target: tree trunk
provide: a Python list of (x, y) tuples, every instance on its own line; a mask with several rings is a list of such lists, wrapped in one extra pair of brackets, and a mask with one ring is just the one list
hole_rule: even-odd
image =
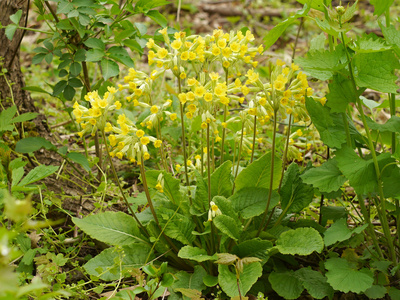
[[(22, 89), (25, 85), (24, 78), (20, 66), (20, 45), (24, 32), (23, 30), (17, 30), (14, 35), (13, 39), (11, 41), (6, 37), (4, 28), (0, 32), (0, 57), (4, 57), (2, 69), (3, 68), (7, 69), (7, 79), (9, 83), (12, 83), (12, 95), (6, 81), (3, 76), (0, 76), (0, 99), (4, 107), (8, 107), (12, 105), (11, 97), (13, 96), (16, 105), (20, 114), (27, 112), (38, 112), (38, 108), (34, 104), (29, 92)], [(0, 0), (0, 21), (3, 26), (6, 26), (11, 23), (10, 16), (17, 12), (18, 10), (22, 10), (23, 12), (20, 22), (20, 26), (26, 27), (26, 20), (29, 9), (30, 0)], [(35, 130), (42, 136), (47, 137), (50, 131), (47, 125), (47, 120), (43, 114), (41, 114), (33, 121), (36, 127)]]

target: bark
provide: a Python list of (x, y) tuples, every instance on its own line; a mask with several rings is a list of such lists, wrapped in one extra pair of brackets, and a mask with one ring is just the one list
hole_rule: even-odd
[[(3, 68), (6, 68), (8, 72), (6, 76), (9, 83), (12, 83), (12, 91), (15, 103), (20, 114), (27, 112), (39, 112), (32, 99), (29, 92), (22, 89), (25, 85), (24, 77), (20, 67), (20, 44), (24, 34), (23, 30), (17, 30), (12, 40), (11, 41), (6, 37), (4, 28), (0, 32), (0, 57), (4, 58), (3, 61)], [(7, 26), (11, 22), (9, 17), (21, 9), (23, 12), (19, 25), (25, 27), (27, 14), (29, 10), (30, 0), (0, 0), (0, 21), (3, 26)], [(3, 76), (0, 76), (0, 99), (4, 107), (8, 107), (12, 105), (10, 88), (8, 86)], [(35, 124), (35, 129), (39, 135), (46, 137), (49, 135), (49, 130), (45, 116), (41, 114), (33, 121)]]

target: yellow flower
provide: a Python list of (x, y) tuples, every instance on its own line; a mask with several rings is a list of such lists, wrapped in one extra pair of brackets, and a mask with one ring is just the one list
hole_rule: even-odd
[(113, 148), (115, 146), (117, 142), (116, 139), (115, 135), (110, 135), (108, 138), (110, 142), (110, 144)]
[(303, 133), (301, 129), (298, 129), (296, 132), (296, 133), (300, 138), (303, 134)]
[(112, 123), (107, 122), (105, 127), (104, 130), (106, 132), (111, 132), (113, 129), (112, 125), (110, 124)]
[(96, 125), (97, 122), (95, 118), (94, 120), (93, 118), (89, 120), (89, 123), (93, 125), (93, 126)]
[(192, 161), (191, 160), (187, 160), (187, 165), (190, 166), (192, 165)]
[(223, 67), (227, 69), (227, 67), (228, 69), (230, 65), (229, 61), (224, 61), (223, 63)]
[(196, 112), (197, 108), (195, 104), (191, 104), (186, 108), (190, 111), (189, 112), (193, 113)]
[(197, 56), (195, 52), (190, 51), (189, 54), (189, 60), (193, 60), (196, 59)]
[(205, 101), (209, 102), (212, 101), (212, 97), (213, 99), (212, 94), (213, 93), (205, 93), (204, 97)]
[(150, 38), (146, 45), (148, 49), (149, 48), (150, 49), (154, 47), (155, 43), (153, 39), (151, 38)]
[(275, 81), (274, 82), (274, 87), (275, 89), (280, 91), (284, 89), (285, 85), (282, 81), (277, 80)]
[(145, 152), (143, 156), (144, 161), (145, 160), (148, 160), (150, 158), (150, 154), (147, 152)]
[(233, 83), (235, 83), (235, 87), (241, 87), (242, 83), (241, 85), (241, 82), (239, 78), (236, 78), (235, 82)]
[(100, 108), (104, 108), (106, 107), (108, 103), (106, 99), (100, 99), (98, 102), (98, 104)]
[(181, 55), (181, 60), (184, 60), (185, 61), (189, 59), (189, 55), (188, 51), (184, 51)]
[(282, 97), (280, 101), (280, 103), (284, 106), (286, 106), (288, 104), (289, 100), (287, 97)]
[(218, 48), (218, 47), (214, 45), (212, 49), (212, 53), (214, 56), (218, 56), (221, 52), (220, 48)]
[(212, 81), (213, 80), (218, 80), (220, 78), (219, 74), (215, 72), (211, 72), (210, 74), (209, 72), (209, 75)]
[(164, 48), (160, 48), (157, 52), (157, 56), (159, 59), (163, 59), (168, 55), (168, 51)]
[(150, 141), (148, 137), (146, 136), (145, 136), (141, 138), (140, 141), (142, 145), (147, 145)]
[(196, 84), (197, 80), (194, 78), (189, 78), (187, 81), (188, 86), (192, 86)]
[(276, 63), (278, 67), (279, 66), (284, 66), (286, 63), (280, 59), (277, 59)]
[(143, 137), (145, 133), (144, 132), (144, 131), (139, 129), (139, 130), (136, 131), (136, 136), (139, 138)]
[(169, 114), (171, 115), (169, 116), (172, 121), (176, 120), (177, 118), (177, 114), (175, 113), (171, 113), (173, 114)]
[(157, 106), (155, 105), (153, 105), (150, 110), (152, 114), (156, 114), (158, 111), (159, 110)]
[(116, 155), (119, 159), (122, 159), (123, 157), (123, 153), (121, 152), (117, 152)]
[(201, 97), (203, 96), (205, 92), (205, 88), (202, 86), (198, 86), (197, 88), (196, 86), (194, 93), (197, 97)]
[(246, 96), (248, 93), (249, 95), (250, 89), (245, 85), (243, 85), (241, 88), (241, 92)]
[(186, 95), (185, 93), (181, 93), (178, 95), (179, 101), (182, 103), (180, 104), (185, 104), (187, 100)]
[(120, 101), (116, 101), (114, 104), (116, 107), (116, 109), (121, 109), (122, 103), (121, 105)]
[(190, 91), (191, 92), (186, 93), (186, 96), (187, 100), (192, 101), (195, 99), (195, 94), (194, 93)]
[(223, 139), (219, 136), (216, 136), (215, 141), (217, 143), (221, 141)]
[(326, 100), (326, 97), (324, 97), (320, 99), (319, 102), (324, 106), (326, 102), (327, 98)]
[(182, 45), (182, 41), (179, 39), (174, 40), (171, 44), (171, 47), (176, 50), (179, 50), (180, 49)]
[(236, 42), (232, 42), (234, 43), (230, 44), (230, 49), (234, 52), (239, 52), (240, 50), (240, 44)]
[(220, 97), (220, 102), (224, 105), (228, 105), (230, 101), (228, 97), (224, 96)]
[(166, 27), (163, 29), (158, 31), (160, 34), (165, 35), (167, 34), (167, 27)]
[(163, 193), (163, 188), (161, 184), (162, 183), (157, 183), (155, 187), (159, 192)]
[(193, 113), (192, 112), (188, 112), (187, 111), (186, 116), (188, 119), (192, 119), (193, 117)]
[(226, 122), (222, 122), (221, 124), (223, 128), (227, 128), (227, 123)]
[(185, 72), (181, 72), (180, 75), (180, 76), (181, 79), (185, 79), (186, 77), (186, 73)]
[(219, 39), (217, 43), (217, 46), (222, 49), (226, 47), (227, 42), (226, 40), (222, 38), (223, 39)]
[(206, 129), (207, 127), (207, 123), (206, 122), (202, 122), (201, 125), (201, 126), (202, 129)]
[(291, 65), (292, 70), (295, 71), (299, 70), (299, 66), (293, 63)]
[(128, 134), (130, 130), (128, 125), (124, 124), (121, 124), (121, 129), (122, 133), (120, 134), (125, 135), (127, 135)]

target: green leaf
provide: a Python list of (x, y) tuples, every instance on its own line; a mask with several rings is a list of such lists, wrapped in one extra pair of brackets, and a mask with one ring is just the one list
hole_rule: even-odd
[(353, 230), (350, 230), (347, 225), (346, 219), (339, 219), (329, 228), (324, 232), (324, 241), (326, 246), (329, 246), (334, 244), (337, 242), (339, 242), (347, 240), (353, 235), (353, 233), (359, 234), (360, 233), (367, 228), (368, 225), (366, 224)]
[[(351, 186), (355, 189), (357, 193), (361, 194), (365, 194), (377, 192), (378, 188), (376, 174), (373, 159), (365, 160), (361, 158), (352, 149), (347, 146), (345, 146), (341, 149), (336, 151), (336, 159), (338, 163), (338, 167), (350, 182)], [(380, 167), (381, 171), (383, 167), (388, 164), (394, 162), (394, 159), (391, 158), (389, 153), (385, 153), (378, 156), (377, 158), (379, 167)]]
[(103, 74), (104, 80), (107, 80), (112, 77), (117, 76), (119, 73), (119, 67), (117, 63), (108, 59), (103, 58), (101, 61), (101, 66)]
[[(239, 173), (235, 181), (237, 191), (245, 187), (255, 187), (266, 188), (268, 189), (270, 184), (271, 162), (272, 153), (270, 151), (252, 163)], [(282, 166), (282, 160), (275, 156), (274, 170), (273, 189), (277, 189), (279, 185)]]
[(190, 210), (191, 214), (193, 214), (199, 216), (204, 214), (207, 213), (209, 207), (208, 196), (208, 189), (206, 181), (204, 179), (197, 170), (195, 170), (196, 182), (196, 187), (195, 196), (191, 205)]
[(266, 240), (262, 240), (258, 238), (248, 240), (234, 246), (231, 252), (241, 258), (248, 257), (256, 257), (262, 260), (262, 264), (263, 264), (268, 260), (269, 256), (267, 252), (269, 249), (273, 247), (273, 245), (271, 241)]
[(57, 7), (57, 14), (67, 14), (74, 9), (73, 5), (70, 2), (66, 1), (60, 1)]
[(219, 215), (214, 218), (212, 222), (213, 222), (217, 229), (232, 239), (237, 240), (239, 239), (241, 229), (238, 224), (238, 220), (236, 220), (231, 217), (224, 215)]
[(381, 132), (400, 132), (400, 117), (396, 116), (392, 116), (386, 123), (382, 124), (377, 123), (373, 121), (369, 118), (367, 116), (366, 120), (368, 125), (370, 129), (375, 130), (377, 130)]
[(325, 10), (325, 5), (329, 7), (332, 1), (333, 0), (325, 0), (327, 1), (321, 0), (311, 0), (313, 1), (307, 0), (295, 0), (298, 2), (304, 5), (305, 4), (310, 4), (311, 6), (311, 8), (324, 12)]
[(104, 50), (96, 49), (89, 49), (86, 53), (86, 61), (89, 62), (95, 62), (99, 61), (103, 58), (105, 54)]
[(52, 94), (43, 89), (37, 86), (26, 86), (28, 87), (24, 87), (21, 89), (33, 92), (44, 93), (50, 95)]
[(372, 0), (369, 2), (373, 5), (374, 5), (375, 10), (374, 11), (374, 15), (380, 16), (381, 15), (387, 11), (390, 7), (393, 4), (394, 0)]
[[(12, 40), (15, 33), (18, 27), (18, 25), (14, 24), (9, 24), (5, 29), (5, 34), (7, 38), (11, 41)], [(36, 56), (38, 56), (37, 54)]]
[(328, 193), (336, 191), (343, 185), (346, 179), (340, 171), (337, 165), (337, 161), (334, 159), (329, 159), (320, 166), (318, 167), (311, 168), (307, 170), (300, 176), (304, 183), (312, 185), (316, 188), (318, 188), (320, 192), (324, 192)]
[(316, 51), (308, 53), (307, 57), (300, 57), (295, 60), (296, 64), (299, 64), (304, 70), (307, 74), (316, 78), (324, 81), (332, 78), (333, 74), (338, 71), (344, 68), (347, 62), (345, 51), (342, 45), (338, 45), (334, 51)]
[(108, 55), (109, 58), (119, 62), (123, 64), (128, 67), (133, 68), (134, 68), (134, 63), (132, 59), (128, 56), (119, 54), (112, 54)]
[(147, 32), (147, 28), (146, 24), (142, 23), (139, 23), (135, 22), (134, 24), (137, 29), (138, 30), (140, 35), (142, 36), (146, 34)]
[(76, 152), (71, 152), (66, 155), (67, 159), (68, 158), (72, 161), (77, 163), (82, 166), (85, 170), (89, 172), (90, 171), (90, 167), (89, 162), (86, 156), (80, 153)]
[(227, 198), (232, 195), (231, 194), (232, 190), (231, 175), (232, 162), (230, 161), (226, 161), (215, 170), (211, 175), (211, 199), (215, 196), (223, 196)]
[(296, 277), (300, 279), (304, 288), (308, 291), (311, 296), (316, 299), (322, 299), (326, 297), (332, 300), (334, 293), (334, 289), (327, 283), (327, 279), (322, 274), (317, 271), (312, 270), (309, 266), (306, 268), (301, 268), (295, 272)]
[(67, 85), (64, 90), (63, 93), (63, 95), (65, 99), (70, 101), (73, 100), (74, 97), (76, 92), (74, 88), (71, 85)]
[(276, 242), (276, 246), (280, 253), (284, 254), (297, 255), (309, 255), (315, 251), (321, 253), (324, 247), (324, 243), (322, 238), (318, 231), (313, 228), (304, 227), (286, 231), (281, 234)]
[(135, 12), (146, 12), (151, 9), (168, 4), (170, 4), (170, 2), (163, 0), (140, 0), (136, 3), (135, 8)]
[(325, 267), (328, 271), (326, 275), (328, 283), (335, 289), (345, 293), (352, 292), (357, 293), (364, 292), (371, 287), (374, 281), (373, 274), (369, 269), (365, 269), (358, 270), (351, 268), (349, 263), (346, 259), (340, 258), (330, 258), (325, 263)]
[(185, 246), (179, 250), (178, 256), (184, 259), (188, 259), (200, 262), (212, 260), (217, 260), (218, 258), (216, 255), (212, 256), (208, 255), (206, 250), (205, 249), (201, 249), (197, 247), (187, 246)]
[(71, 24), (68, 19), (62, 19), (64, 20), (60, 20), (56, 25), (56, 29), (57, 28), (61, 30), (72, 30), (74, 29), (72, 25)]
[(38, 115), (38, 113), (34, 113), (30, 112), (31, 113), (25, 113), (16, 117), (11, 121), (14, 123), (23, 122), (35, 119)]
[(118, 280), (120, 277), (120, 265), (115, 262), (120, 259), (122, 260), (121, 265), (122, 271), (127, 270), (138, 269), (148, 262), (147, 258), (153, 259), (154, 255), (148, 257), (151, 250), (150, 246), (145, 244), (130, 244), (122, 247), (123, 253), (119, 253), (113, 248), (106, 249), (96, 256), (88, 261), (83, 267), (89, 275), (95, 276), (105, 281), (109, 281)]
[(358, 53), (366, 53), (379, 52), (386, 51), (391, 49), (391, 46), (388, 46), (384, 39), (381, 38), (372, 33), (373, 34), (364, 34), (360, 37), (357, 37), (357, 39), (351, 43), (348, 44), (349, 48)]
[(380, 26), (383, 34), (385, 38), (386, 43), (392, 45), (394, 50), (399, 57), (400, 55), (400, 31), (399, 31), (392, 25), (388, 26), (390, 27), (386, 27), (382, 24), (384, 23), (379, 23)]
[(3, 131), (12, 131), (14, 128), (14, 126), (12, 126), (12, 120), (15, 115), (17, 112), (17, 107), (14, 105), (1, 112), (0, 113), (0, 132)]
[[(256, 282), (258, 278), (262, 275), (262, 268), (260, 262), (256, 262), (252, 263), (243, 265), (243, 272), (239, 274), (239, 287), (241, 291), (242, 296), (245, 296), (250, 289)], [(222, 290), (230, 297), (234, 297), (239, 296), (236, 274), (229, 270), (229, 266), (220, 264), (218, 266), (218, 278), (219, 284)]]
[[(239, 212), (244, 219), (248, 219), (260, 215), (265, 211), (268, 199), (268, 189), (264, 188), (254, 187), (246, 187), (234, 193), (230, 200), (235, 211)], [(279, 196), (277, 192), (273, 190), (269, 209), (272, 210), (279, 202)]]
[(326, 97), (328, 101), (327, 101), (326, 105), (331, 108), (331, 113), (345, 113), (349, 103), (355, 102), (360, 95), (365, 89), (360, 89), (359, 91), (355, 91), (352, 84), (351, 80), (339, 74), (336, 75), (334, 75), (333, 80), (329, 85), (329, 92)]
[(91, 237), (108, 244), (122, 246), (140, 242), (145, 242), (134, 219), (130, 216), (122, 212), (113, 212), (109, 211), (106, 212), (88, 216), (82, 219), (77, 218), (73, 218), (74, 224)]
[(320, 33), (320, 34), (312, 39), (311, 39), (309, 52), (310, 51), (311, 52), (315, 51), (319, 51), (321, 52), (325, 50), (325, 47), (326, 37), (324, 33)]
[(166, 218), (167, 224), (166, 222), (165, 234), (170, 237), (180, 242), (185, 245), (190, 244), (195, 240), (195, 236), (191, 233), (195, 230), (195, 225), (193, 221), (189, 218), (181, 214), (177, 213), (175, 214), (168, 215), (168, 218)]
[(49, 141), (41, 137), (29, 137), (18, 141), (16, 145), (15, 151), (21, 153), (31, 153), (40, 149), (43, 148), (50, 150), (56, 150), (56, 147)]
[(307, 4), (304, 4), (304, 5), (303, 9), (296, 12), (296, 14), (281, 22), (271, 30), (268, 33), (264, 38), (265, 43), (264, 44), (266, 49), (270, 48), (278, 39), (285, 31), (285, 30), (299, 18), (303, 17), (307, 15), (311, 7)]
[(70, 74), (74, 77), (78, 76), (80, 73), (82, 69), (82, 67), (80, 63), (79, 62), (75, 62), (71, 64), (70, 69)]
[(293, 270), (285, 272), (281, 272), (279, 273), (274, 271), (269, 275), (268, 279), (273, 289), (277, 294), (285, 299), (298, 299), (304, 289), (302, 283)]
[(329, 108), (316, 101), (311, 97), (306, 97), (306, 108), (310, 116), (313, 123), (317, 129), (320, 134), (321, 140), (328, 146), (331, 148), (341, 149), (342, 144), (346, 143), (346, 137), (344, 125), (342, 115), (335, 113), (331, 113)]
[(396, 93), (398, 87), (396, 84), (397, 77), (394, 73), (394, 69), (399, 69), (400, 65), (399, 61), (395, 56), (392, 51), (383, 51), (385, 52), (367, 53), (358, 53), (353, 57), (352, 64), (355, 81), (358, 86), (369, 88), (386, 93)]
[[(366, 296), (370, 299), (385, 299), (385, 296), (387, 292), (387, 288), (381, 285), (374, 285), (368, 289), (364, 292)], [(392, 297), (391, 297), (391, 299), (397, 299)]]
[[(203, 282), (203, 278), (207, 275), (206, 271), (200, 266), (195, 266), (194, 268), (194, 272), (192, 273), (184, 272), (186, 271), (181, 271), (175, 274), (176, 278), (176, 280), (173, 284), (172, 286), (173, 290), (178, 291), (184, 294), (187, 294), (181, 289), (188, 289), (200, 291), (200, 292), (206, 288), (206, 287)], [(181, 297), (186, 300), (192, 299), (186, 296)]]
[(150, 18), (162, 27), (166, 27), (168, 23), (167, 19), (157, 10), (151, 10), (146, 13), (146, 16), (150, 17)]
[(180, 181), (172, 176), (170, 173), (165, 171), (149, 170), (150, 171), (146, 171), (146, 175), (148, 186), (151, 188), (155, 188), (158, 182), (158, 178), (160, 173), (164, 174), (163, 175), (164, 183), (164, 193), (171, 201), (173, 203), (178, 205), (182, 200), (182, 196), (180, 192)]
[(90, 48), (95, 49), (101, 50), (104, 51), (105, 49), (105, 45), (103, 41), (99, 39), (95, 38), (88, 38), (84, 43), (84, 45)]
[(314, 190), (312, 186), (307, 185), (303, 183), (300, 177), (300, 173), (298, 165), (293, 162), (283, 176), (282, 185), (280, 192), (281, 198), (281, 205), (284, 212), (282, 212), (286, 214), (300, 211), (311, 203), (314, 195)]
[(53, 96), (55, 96), (55, 97), (62, 93), (67, 85), (68, 85), (68, 82), (65, 80), (61, 80), (63, 81), (60, 81), (54, 86), (53, 91)]
[(40, 180), (44, 178), (49, 176), (57, 171), (59, 167), (57, 166), (49, 166), (41, 165), (37, 167), (36, 167), (32, 170), (16, 185), (22, 187)]
[(22, 16), (22, 10), (18, 10), (16, 13), (10, 16), (10, 19), (13, 23), (18, 25)]

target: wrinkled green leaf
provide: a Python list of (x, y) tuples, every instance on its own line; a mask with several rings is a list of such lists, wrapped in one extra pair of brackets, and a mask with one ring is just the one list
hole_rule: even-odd
[(212, 222), (213, 222), (216, 228), (224, 234), (231, 238), (235, 240), (238, 240), (240, 236), (241, 229), (238, 223), (239, 221), (234, 219), (231, 217), (224, 215), (219, 215), (214, 218)]
[(198, 262), (208, 261), (209, 260), (215, 260), (219, 257), (215, 256), (210, 256), (208, 255), (206, 250), (205, 249), (201, 249), (197, 247), (189, 246), (184, 246), (186, 247), (181, 248), (178, 254), (179, 257), (186, 259), (194, 260)]
[(318, 231), (313, 228), (304, 227), (286, 231), (281, 234), (276, 242), (276, 246), (280, 253), (284, 254), (297, 255), (309, 255), (315, 251), (321, 253), (324, 247), (324, 243), (322, 238)]
[(364, 224), (363, 226), (355, 228), (354, 230), (350, 230), (347, 225), (346, 219), (339, 219), (329, 228), (325, 231), (324, 236), (324, 241), (326, 246), (329, 246), (335, 244), (333, 243), (344, 241), (349, 239), (354, 233), (357, 234), (361, 233), (361, 232), (367, 228), (367, 224)]
[(298, 299), (304, 289), (300, 280), (295, 274), (293, 270), (289, 270), (291, 271), (283, 272), (279, 273), (274, 271), (269, 275), (268, 279), (274, 291), (278, 293), (278, 295), (288, 300), (293, 299)]

